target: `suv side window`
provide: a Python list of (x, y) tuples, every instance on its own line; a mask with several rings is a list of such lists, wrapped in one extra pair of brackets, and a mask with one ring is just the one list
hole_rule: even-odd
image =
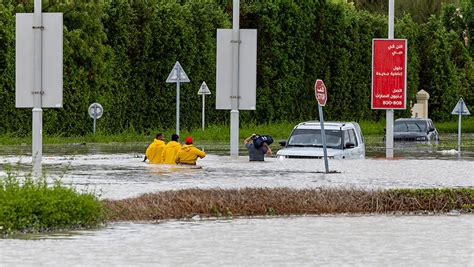
[(435, 129), (434, 123), (430, 120), (428, 122), (428, 126), (429, 128), (427, 129)]
[(355, 146), (358, 146), (357, 137), (356, 139), (355, 131), (352, 129), (351, 129), (347, 132), (349, 132), (350, 142), (354, 143)]
[(358, 145), (357, 139), (355, 134), (354, 129), (344, 130), (344, 147), (346, 143), (350, 142), (354, 143), (355, 146), (359, 146)]

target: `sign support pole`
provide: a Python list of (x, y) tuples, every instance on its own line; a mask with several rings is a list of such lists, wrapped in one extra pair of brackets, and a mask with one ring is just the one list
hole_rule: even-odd
[(232, 71), (232, 80), (231, 103), (231, 107), (230, 118), (231, 122), (230, 129), (230, 155), (233, 157), (239, 157), (239, 98), (238, 100), (239, 93), (239, 56), (240, 34), (239, 24), (240, 4), (240, 0), (233, 0), (233, 17), (232, 40), (232, 60), (233, 64)]
[(324, 121), (323, 110), (322, 106), (318, 103), (318, 108), (320, 120), (321, 133), (323, 144), (323, 151), (325, 167), (325, 173), (329, 173), (328, 161), (327, 154), (326, 135), (325, 137)]
[(460, 157), (461, 149), (461, 119), (463, 108), (464, 102), (462, 101), (460, 101), (459, 117), (458, 120), (458, 154)]
[(34, 35), (34, 49), (33, 53), (34, 57), (34, 78), (33, 99), (32, 122), (32, 149), (33, 171), (33, 175), (37, 177), (41, 176), (42, 170), (42, 96), (43, 92), (42, 85), (42, 32), (43, 28), (42, 21), (42, 4), (41, 0), (34, 0), (34, 23), (33, 27)]
[(179, 123), (180, 119), (179, 115), (180, 111), (180, 78), (179, 80), (180, 74), (180, 70), (178, 70), (178, 77), (176, 91), (176, 133), (179, 137), (180, 124)]
[(97, 107), (95, 104), (94, 108), (94, 112), (93, 117), (94, 115), (93, 122), (93, 133), (95, 136), (96, 128), (97, 112)]
[(205, 126), (205, 94), (203, 94), (202, 97), (202, 130), (204, 130)]
[[(393, 158), (394, 152), (393, 154), (394, 146), (394, 139), (393, 135), (394, 129), (394, 111), (393, 109), (389, 109), (387, 110), (386, 111), (386, 136), (385, 140), (386, 144), (386, 158)], [(396, 0), (389, 0), (389, 6), (388, 29), (388, 39), (394, 39), (394, 1)]]
[(205, 126), (205, 95), (210, 95), (211, 93), (206, 83), (203, 80), (203, 83), (201, 85), (200, 89), (199, 89), (197, 94), (200, 95), (202, 95), (202, 129), (204, 132)]
[(185, 72), (182, 68), (179, 62), (177, 61), (174, 66), (169, 75), (166, 81), (168, 83), (176, 83), (176, 133), (179, 137), (180, 126), (179, 122), (180, 116), (179, 118), (180, 110), (180, 83), (183, 82), (190, 82), (190, 81)]

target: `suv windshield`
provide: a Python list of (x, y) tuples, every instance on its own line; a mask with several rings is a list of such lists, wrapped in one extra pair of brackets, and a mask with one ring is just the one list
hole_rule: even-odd
[[(293, 147), (323, 147), (322, 139), (321, 134), (321, 130), (317, 129), (295, 129), (292, 133), (289, 139), (287, 147), (295, 146)], [(342, 134), (341, 130), (325, 130), (326, 144), (328, 148), (342, 149)]]
[(426, 132), (426, 123), (421, 121), (417, 122), (413, 121), (395, 121), (394, 128), (394, 132)]

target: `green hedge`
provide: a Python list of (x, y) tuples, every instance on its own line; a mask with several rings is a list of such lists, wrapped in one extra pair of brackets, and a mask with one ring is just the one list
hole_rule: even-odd
[(55, 181), (53, 185), (48, 185), (45, 178), (34, 179), (28, 176), (24, 177), (19, 177), (9, 169), (6, 177), (0, 177), (0, 237), (19, 232), (39, 232), (55, 230), (83, 228), (95, 227), (105, 222), (104, 210), (102, 204), (95, 195), (88, 193), (82, 194), (69, 187), (62, 185), (59, 180)]
[[(149, 134), (152, 128), (171, 129), (175, 127), (176, 85), (164, 82), (175, 62), (179, 61), (192, 81), (181, 85), (181, 125), (183, 129), (199, 127), (201, 120), (201, 98), (196, 94), (203, 80), (207, 82), (212, 93), (207, 102), (207, 123), (215, 124), (229, 123), (229, 111), (215, 110), (216, 28), (231, 28), (232, 14), (231, 1), (224, 1), (105, 0), (99, 1), (74, 1), (65, 3), (54, 1), (44, 3), (44, 12), (64, 12), (64, 109), (44, 109), (44, 134), (65, 135), (84, 135), (92, 131), (92, 120), (86, 112), (91, 102), (100, 102), (104, 107), (104, 116), (97, 122), (98, 131), (106, 133), (129, 131)], [(343, 1), (312, 0), (308, 1), (275, 0), (271, 1), (241, 1), (241, 28), (258, 28), (257, 75), (257, 111), (241, 111), (241, 122), (256, 124), (317, 119), (317, 108), (313, 90), (314, 81), (318, 78), (324, 79), (329, 95), (324, 117), (330, 120), (380, 121), (384, 119), (386, 112), (370, 110), (371, 70), (371, 38), (385, 38), (387, 34), (387, 17), (356, 9)], [(441, 17), (432, 17), (424, 24), (415, 23), (407, 14), (396, 21), (395, 37), (409, 39), (407, 100), (415, 100), (415, 93), (424, 88), (430, 95), (430, 116), (436, 121), (456, 120), (450, 113), (459, 97), (463, 97), (471, 108), (474, 101), (474, 71), (472, 59), (472, 4), (463, 1), (462, 20), (451, 6), (446, 6)], [(15, 13), (32, 12), (32, 4), (21, 1), (3, 1), (0, 6), (0, 98), (4, 104), (0, 106), (0, 133), (11, 133), (25, 136), (31, 131), (31, 109), (15, 109), (15, 100)], [(410, 115), (408, 106), (406, 111), (397, 111), (395, 116), (402, 117)]]

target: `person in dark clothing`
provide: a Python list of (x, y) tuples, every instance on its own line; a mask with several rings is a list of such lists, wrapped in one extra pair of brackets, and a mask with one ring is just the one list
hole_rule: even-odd
[(257, 134), (252, 134), (252, 135), (245, 139), (244, 142), (245, 146), (247, 149), (249, 153), (249, 161), (264, 161), (264, 158), (265, 154), (270, 156), (272, 155), (272, 151), (268, 144), (264, 142), (262, 146), (258, 148), (254, 146), (253, 140), (254, 140), (259, 137), (258, 136)]

